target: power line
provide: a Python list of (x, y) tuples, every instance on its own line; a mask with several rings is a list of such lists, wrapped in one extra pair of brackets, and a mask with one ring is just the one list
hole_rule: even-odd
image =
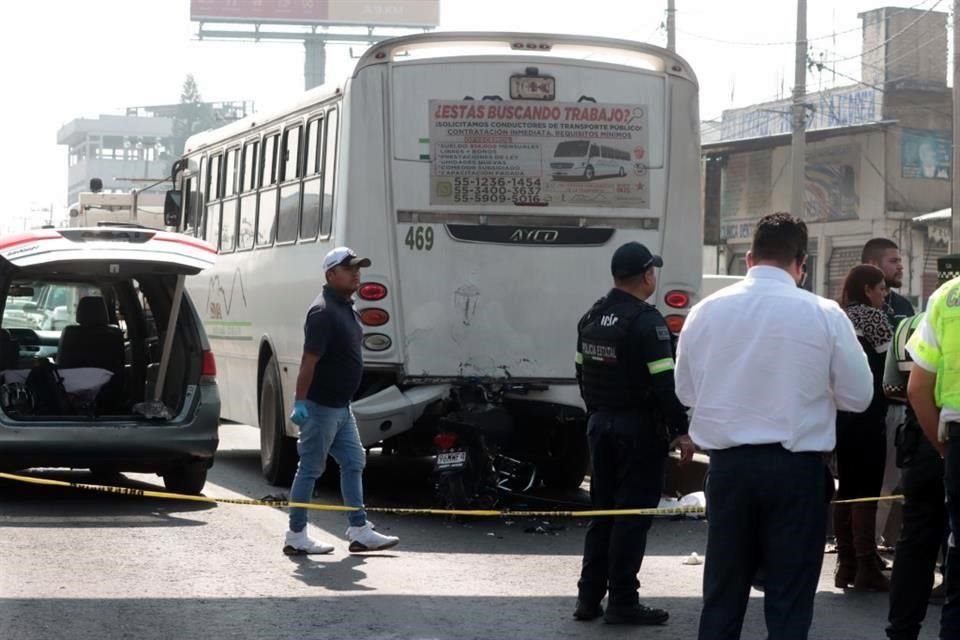
[[(872, 89), (880, 93), (887, 93), (886, 89), (882, 87), (861, 81), (853, 77), (836, 70), (835, 68), (827, 68), (824, 63), (813, 63), (821, 71), (825, 69), (839, 76), (852, 81), (857, 85)], [(952, 114), (919, 104), (914, 105), (909, 105), (910, 108), (917, 109), (945, 117), (951, 117)]]
[(935, 10), (938, 6), (942, 4), (944, 0), (936, 0), (936, 2), (923, 13), (901, 30), (890, 37), (880, 44), (870, 49), (864, 50), (855, 55), (827, 61), (825, 63), (834, 64), (851, 60), (865, 56), (865, 55), (881, 49), (898, 37), (905, 33)]
[[(678, 33), (701, 40), (734, 46), (766, 47), (769, 46), (796, 46), (796, 40), (763, 42), (730, 40), (692, 33), (686, 31), (678, 30)], [(809, 38), (806, 41), (811, 42), (830, 39), (839, 36), (859, 31), (862, 29), (862, 25), (842, 31)], [(901, 8), (890, 13), (893, 15), (917, 9), (931, 1), (932, 0), (923, 0), (908, 8)], [(938, 6), (943, 0), (939, 0), (936, 5), (928, 10), (928, 13)]]

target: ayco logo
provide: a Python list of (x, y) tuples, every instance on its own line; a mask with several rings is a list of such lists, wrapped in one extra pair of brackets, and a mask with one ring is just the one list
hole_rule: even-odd
[(515, 242), (542, 243), (553, 243), (557, 241), (559, 234), (558, 230), (544, 229), (534, 229), (518, 228), (510, 235), (510, 241)]
[(601, 317), (600, 323), (602, 327), (612, 327), (616, 325), (619, 318), (613, 314), (609, 314)]

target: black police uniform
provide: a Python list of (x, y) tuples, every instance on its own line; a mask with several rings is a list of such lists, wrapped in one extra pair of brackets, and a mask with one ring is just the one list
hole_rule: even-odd
[[(656, 508), (661, 496), (663, 467), (670, 440), (687, 430), (686, 412), (674, 394), (672, 337), (660, 313), (654, 307), (621, 290), (614, 289), (592, 307), (578, 324), (577, 377), (588, 412), (588, 439), (592, 463), (591, 500), (595, 509)], [(644, 556), (647, 533), (651, 525), (650, 516), (619, 516), (594, 519), (587, 530), (576, 617), (582, 619), (599, 616), (601, 599), (609, 593), (607, 621), (620, 610), (634, 622), (664, 622), (668, 614), (638, 606), (638, 574)]]
[[(896, 438), (897, 466), (901, 468), (901, 486), (904, 497), (900, 535), (896, 544), (894, 565), (891, 579), (887, 637), (894, 640), (916, 640), (927, 611), (938, 553), (941, 547), (947, 520), (944, 483), (944, 463), (939, 454), (926, 437), (912, 409), (907, 405), (905, 423), (898, 428)], [(886, 359), (884, 375), (884, 392), (891, 400), (906, 403), (906, 389), (911, 359), (905, 346), (920, 320), (909, 317), (901, 321)]]
[(896, 330), (901, 321), (916, 314), (913, 306), (908, 299), (894, 291), (890, 290), (885, 299), (883, 309), (887, 316), (892, 329)]

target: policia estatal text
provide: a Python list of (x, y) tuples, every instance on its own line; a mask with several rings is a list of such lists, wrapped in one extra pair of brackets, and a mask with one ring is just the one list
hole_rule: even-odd
[[(590, 309), (578, 324), (577, 376), (588, 413), (588, 439), (592, 464), (591, 497), (594, 509), (657, 507), (661, 495), (663, 466), (670, 442), (676, 439), (685, 461), (692, 457), (693, 447), (686, 435), (687, 423), (685, 411), (674, 394), (672, 336), (657, 309), (644, 301), (656, 290), (656, 269), (664, 263), (638, 242), (621, 245), (611, 260), (616, 287)], [(669, 613), (639, 605), (637, 576), (643, 559), (651, 517), (621, 516), (593, 520), (587, 532), (575, 619), (592, 620), (603, 614), (607, 623), (634, 624), (663, 624)], [(605, 616), (600, 602), (607, 593), (609, 597)]]

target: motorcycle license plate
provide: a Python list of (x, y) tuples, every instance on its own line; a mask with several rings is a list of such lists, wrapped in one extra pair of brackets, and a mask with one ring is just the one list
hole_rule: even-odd
[(466, 451), (448, 451), (448, 452), (437, 453), (435, 465), (437, 469), (457, 469), (463, 467), (466, 461)]

